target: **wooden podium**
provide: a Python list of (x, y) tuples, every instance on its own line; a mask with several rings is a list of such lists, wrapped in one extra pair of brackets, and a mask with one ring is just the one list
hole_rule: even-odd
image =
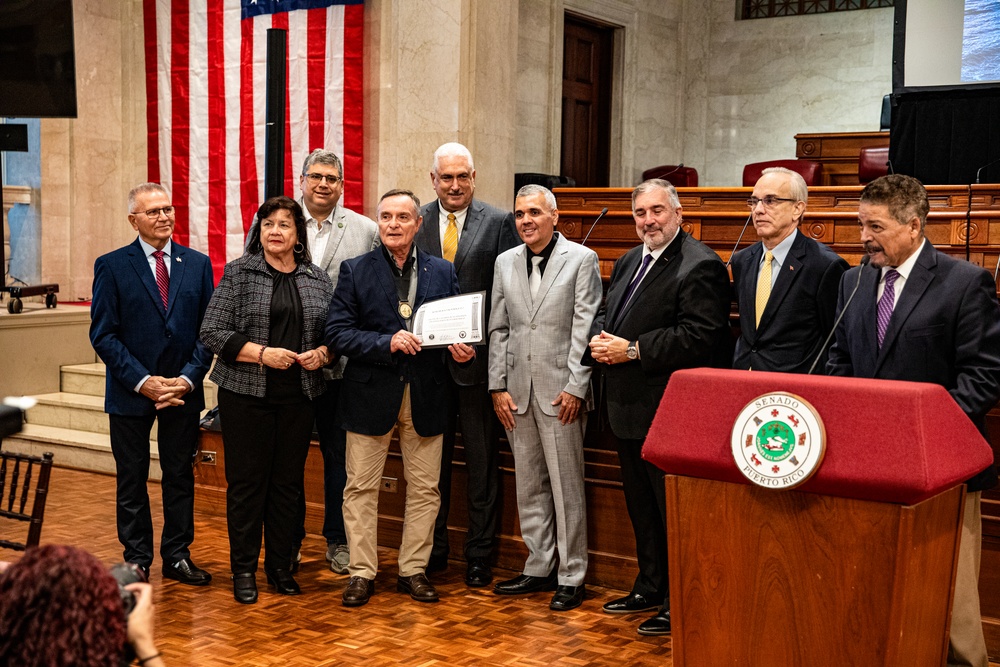
[[(928, 384), (755, 372), (697, 369), (673, 374), (643, 450), (643, 457), (665, 470), (674, 667), (714, 665), (768, 666), (819, 665), (911, 666), (944, 665), (965, 491), (961, 483), (993, 462), (992, 450), (943, 388)], [(751, 485), (740, 473), (731, 455), (730, 430), (743, 407), (761, 394), (784, 391), (810, 402), (823, 419), (827, 437), (826, 457), (813, 477), (795, 490), (777, 490)]]

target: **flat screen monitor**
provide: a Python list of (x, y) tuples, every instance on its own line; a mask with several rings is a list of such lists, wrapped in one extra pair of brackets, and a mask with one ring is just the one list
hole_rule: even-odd
[(0, 0), (0, 117), (38, 118), (43, 117), (77, 117), (77, 110), (72, 2), (68, 0)]

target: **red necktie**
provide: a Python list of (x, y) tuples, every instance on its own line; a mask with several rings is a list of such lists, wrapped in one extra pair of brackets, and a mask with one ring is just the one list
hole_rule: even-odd
[(156, 262), (155, 267), (156, 280), (164, 310), (166, 310), (168, 302), (169, 284), (169, 277), (164, 259), (164, 251), (158, 250), (153, 253)]

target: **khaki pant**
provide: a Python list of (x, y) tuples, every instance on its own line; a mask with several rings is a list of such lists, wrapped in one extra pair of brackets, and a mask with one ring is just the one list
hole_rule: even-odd
[(948, 666), (988, 667), (988, 657), (983, 633), (978, 586), (980, 567), (982, 532), (980, 502), (981, 492), (969, 492), (966, 497), (956, 579), (950, 634)]
[[(410, 388), (406, 385), (397, 421), (406, 485), (404, 523), (398, 561), (398, 576), (407, 577), (424, 572), (432, 549), (435, 520), (440, 506), (439, 481), (442, 450), (442, 436), (421, 437), (414, 431), (411, 415)], [(347, 432), (346, 455), (347, 482), (344, 493), (343, 515), (350, 553), (349, 575), (375, 579), (378, 564), (377, 551), (378, 496), (392, 432), (379, 436), (371, 436)]]

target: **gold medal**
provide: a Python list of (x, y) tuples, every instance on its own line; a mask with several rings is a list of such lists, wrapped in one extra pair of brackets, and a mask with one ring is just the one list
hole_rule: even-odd
[(399, 304), (399, 314), (405, 319), (409, 319), (412, 314), (412, 309), (408, 302), (402, 301)]

